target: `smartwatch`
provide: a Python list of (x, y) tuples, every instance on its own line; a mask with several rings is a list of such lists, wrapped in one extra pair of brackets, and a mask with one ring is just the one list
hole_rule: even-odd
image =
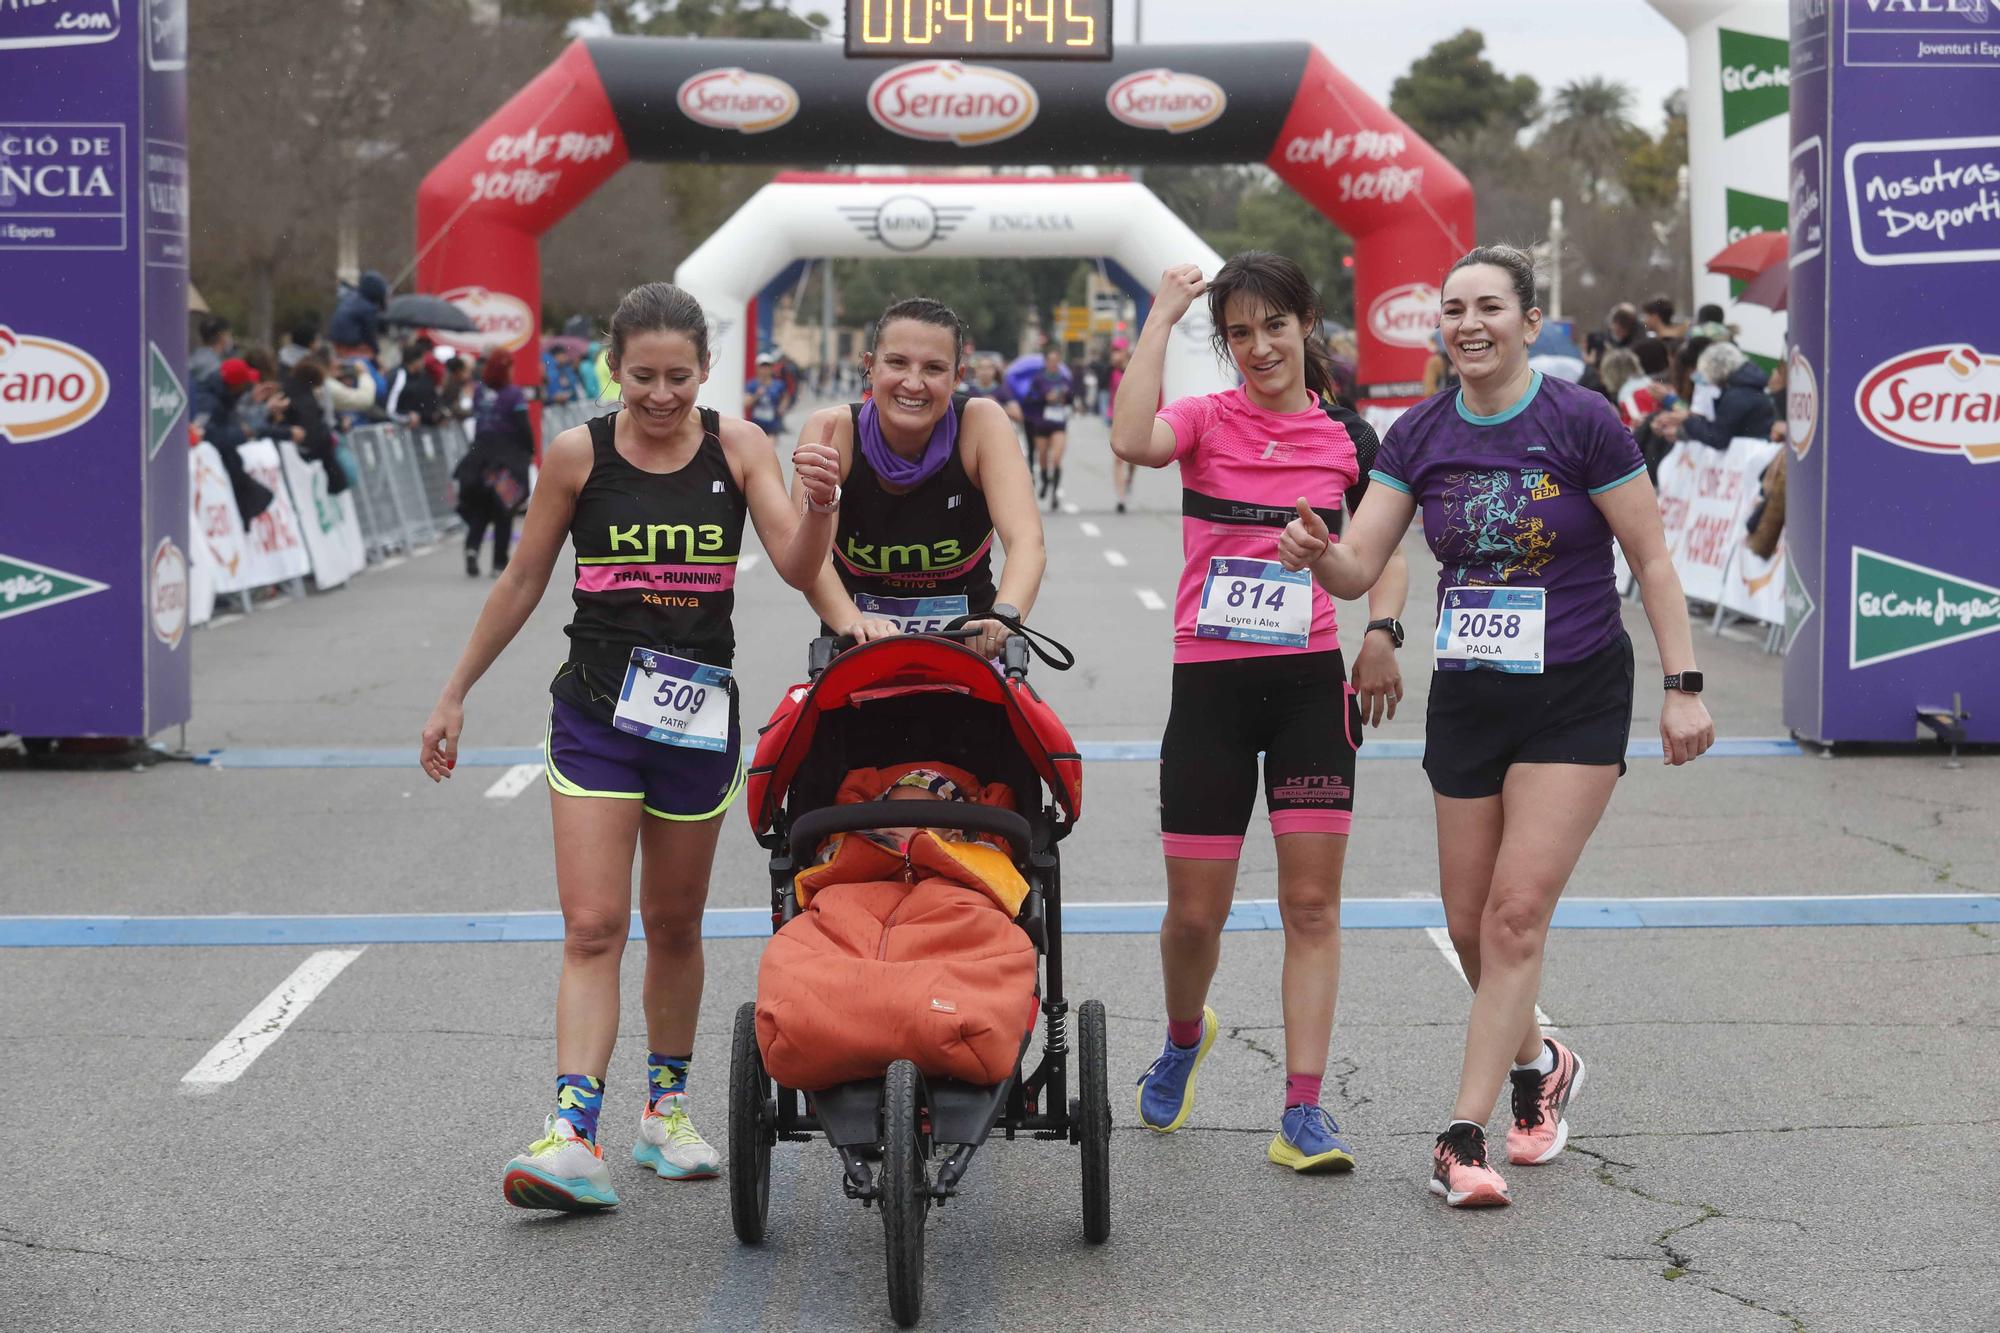
[(1005, 617), (1019, 624), (1021, 618), (1018, 609), (1013, 605), (995, 602), (990, 608), (986, 615), (992, 617)]
[(1664, 676), (1664, 689), (1698, 695), (1703, 691), (1704, 681), (1703, 673), (1697, 669)]
[(1378, 630), (1385, 630), (1390, 636), (1394, 647), (1399, 649), (1405, 643), (1405, 631), (1399, 620), (1391, 617), (1368, 622), (1364, 634)]
[(842, 489), (837, 483), (832, 499), (824, 505), (815, 502), (807, 494), (805, 506), (807, 511), (818, 514), (829, 514), (834, 513), (838, 510), (842, 496)]

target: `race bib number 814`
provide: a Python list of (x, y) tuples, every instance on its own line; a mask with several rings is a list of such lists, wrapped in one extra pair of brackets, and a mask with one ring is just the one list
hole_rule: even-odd
[(1196, 621), (1196, 638), (1220, 639), (1298, 648), (1308, 647), (1312, 615), (1311, 579), (1305, 570), (1287, 571), (1281, 564), (1254, 559), (1213, 557), (1204, 581)]

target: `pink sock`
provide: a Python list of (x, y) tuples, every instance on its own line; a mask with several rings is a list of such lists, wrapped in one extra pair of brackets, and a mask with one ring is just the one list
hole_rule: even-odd
[(1297, 1106), (1310, 1106), (1319, 1104), (1324, 1076), (1289, 1073), (1286, 1082), (1286, 1110)]
[(1173, 1045), (1186, 1049), (1198, 1046), (1203, 1038), (1203, 1019), (1198, 1018), (1191, 1020), (1168, 1020), (1168, 1038)]

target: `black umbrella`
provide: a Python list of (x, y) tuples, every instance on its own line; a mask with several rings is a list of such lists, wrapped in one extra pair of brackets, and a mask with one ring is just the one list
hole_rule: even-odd
[(478, 327), (462, 309), (440, 297), (426, 294), (413, 293), (391, 297), (383, 318), (385, 323), (410, 327), (419, 327), (448, 332), (478, 332)]

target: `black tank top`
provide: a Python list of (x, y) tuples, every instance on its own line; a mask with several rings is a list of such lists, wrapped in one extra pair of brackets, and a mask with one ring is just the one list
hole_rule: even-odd
[(574, 616), (566, 631), (571, 640), (569, 660), (552, 687), (559, 699), (607, 715), (634, 647), (658, 648), (688, 659), (726, 668), (733, 664), (733, 594), (747, 501), (731, 472), (719, 436), (719, 417), (713, 409), (699, 408), (702, 439), (691, 461), (672, 473), (652, 473), (629, 464), (615, 448), (616, 411), (587, 422), (593, 448), (593, 467), (576, 501), (569, 535), (575, 552)]
[[(834, 542), (835, 565), (844, 588), (851, 595), (910, 598), (964, 595), (970, 612), (989, 611), (996, 596), (990, 561), (994, 532), (985, 497), (971, 483), (963, 465), (961, 447), (955, 446), (944, 468), (905, 493), (890, 493), (867, 460), (860, 438), (860, 404), (850, 404), (854, 440), (850, 470), (844, 483)], [(953, 395), (952, 408), (962, 432), (966, 395)]]

